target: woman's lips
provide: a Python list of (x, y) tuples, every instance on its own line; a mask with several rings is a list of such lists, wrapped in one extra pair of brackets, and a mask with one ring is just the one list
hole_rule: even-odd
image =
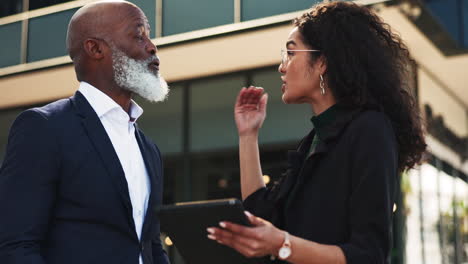
[(284, 74), (282, 77), (281, 75), (282, 85), (281, 89), (282, 93), (284, 93), (286, 88), (286, 82), (284, 76), (285, 78)]

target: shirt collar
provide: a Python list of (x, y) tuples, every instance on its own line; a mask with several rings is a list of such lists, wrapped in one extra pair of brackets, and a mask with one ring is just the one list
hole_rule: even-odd
[(366, 109), (371, 109), (374, 107), (361, 106), (363, 107), (356, 107), (346, 106), (342, 104), (337, 103), (320, 114), (320, 115), (312, 117), (311, 120), (314, 126), (314, 130), (318, 137), (319, 141), (327, 141), (340, 135), (343, 130), (358, 114)]
[(132, 99), (131, 102), (130, 109), (129, 113), (130, 112), (131, 121), (133, 122), (137, 122), (136, 121), (143, 113), (144, 112), (142, 108)]
[(334, 123), (340, 116), (344, 114), (344, 109), (339, 107), (337, 103), (316, 116), (313, 116), (310, 120), (312, 123), (316, 131), (316, 133), (319, 139), (323, 139), (325, 130), (326, 127)]
[[(99, 118), (101, 118), (105, 115), (111, 111), (115, 109), (119, 109), (125, 112), (114, 100), (104, 93), (95, 87), (88, 83), (81, 81), (78, 91), (81, 92), (86, 99), (95, 111)], [(143, 114), (143, 109), (133, 100), (131, 100), (130, 105), (130, 112), (129, 116), (131, 121), (134, 122)]]

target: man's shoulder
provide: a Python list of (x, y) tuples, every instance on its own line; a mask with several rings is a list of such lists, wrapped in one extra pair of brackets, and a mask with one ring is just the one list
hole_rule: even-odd
[(54, 121), (61, 120), (67, 117), (71, 112), (72, 107), (70, 98), (65, 98), (67, 99), (62, 99), (55, 101), (43, 106), (31, 108), (23, 112), (22, 115), (28, 114), (31, 115), (38, 115), (44, 119), (50, 121)]
[(69, 123), (72, 119), (71, 116), (72, 110), (70, 99), (62, 99), (48, 104), (44, 106), (31, 108), (24, 111), (17, 116), (13, 124), (12, 128), (25, 127), (33, 127), (36, 132), (42, 129), (51, 128), (57, 129), (58, 128), (62, 129), (68, 127), (65, 123)]

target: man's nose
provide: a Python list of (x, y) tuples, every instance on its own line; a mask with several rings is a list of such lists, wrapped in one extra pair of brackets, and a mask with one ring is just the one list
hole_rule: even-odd
[(149, 42), (147, 46), (147, 49), (148, 53), (152, 54), (150, 55), (155, 55), (157, 52), (157, 47), (153, 44), (151, 40), (149, 40)]

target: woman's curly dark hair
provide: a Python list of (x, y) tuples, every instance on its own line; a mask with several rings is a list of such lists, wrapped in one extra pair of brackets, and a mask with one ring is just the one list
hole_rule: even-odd
[(420, 115), (419, 107), (409, 88), (409, 72), (411, 60), (408, 49), (399, 36), (393, 33), (389, 25), (384, 22), (368, 8), (351, 2), (330, 2), (316, 5), (308, 12), (295, 19), (293, 23), (297, 26), (305, 43), (311, 47), (322, 51), (319, 55), (311, 53), (312, 62), (319, 56), (323, 56), (327, 65), (325, 76), (328, 85), (337, 101), (342, 104), (354, 107), (360, 107), (377, 104), (386, 114), (390, 119), (394, 128), (399, 148), (398, 169), (402, 171), (413, 167), (420, 162), (426, 147)]

